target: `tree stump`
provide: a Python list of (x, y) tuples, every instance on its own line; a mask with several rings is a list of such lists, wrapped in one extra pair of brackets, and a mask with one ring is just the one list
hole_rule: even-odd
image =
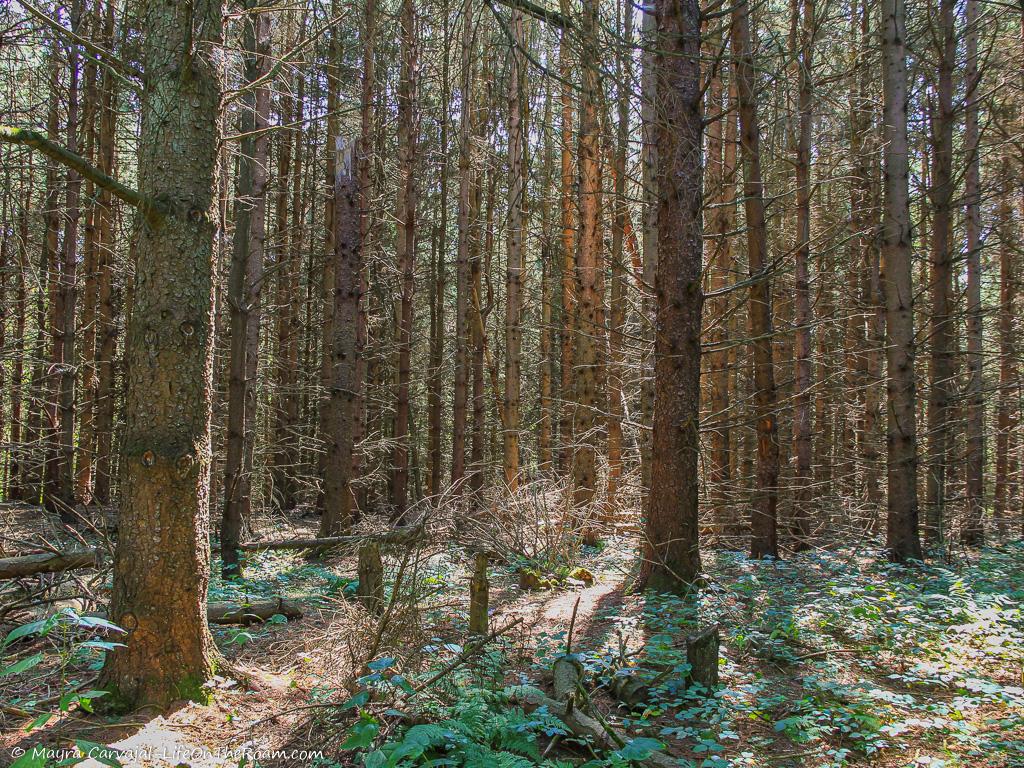
[(713, 690), (718, 684), (718, 671), (720, 636), (719, 627), (714, 625), (686, 638), (686, 656), (691, 668), (687, 680), (690, 685), (701, 685), (709, 691)]
[(358, 578), (357, 597), (370, 612), (376, 615), (380, 613), (384, 604), (384, 571), (380, 547), (376, 541), (367, 541), (359, 546), (357, 572)]
[(488, 570), (488, 555), (484, 552), (476, 552), (474, 560), (474, 570), (470, 582), (469, 633), (477, 635), (485, 635), (488, 630), (489, 591)]

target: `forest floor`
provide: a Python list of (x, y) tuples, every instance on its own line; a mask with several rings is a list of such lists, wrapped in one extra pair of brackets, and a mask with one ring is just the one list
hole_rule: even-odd
[[(69, 610), (53, 613), (47, 630), (20, 637), (3, 648), (0, 694), (0, 764), (42, 767), (93, 749), (85, 765), (166, 766), (455, 766), (497, 768), (537, 765), (623, 766), (641, 763), (657, 750), (688, 766), (1024, 766), (1024, 546), (1018, 544), (966, 553), (954, 562), (907, 568), (886, 564), (871, 547), (814, 551), (776, 562), (754, 562), (727, 550), (704, 552), (707, 581), (694, 600), (632, 593), (636, 542), (625, 536), (581, 553), (578, 563), (552, 570), (549, 589), (522, 591), (515, 563), (491, 566), (491, 627), (499, 636), (475, 654), (466, 643), (467, 557), (456, 548), (438, 547), (401, 560), (388, 558), (390, 588), (384, 618), (375, 618), (351, 597), (357, 564), (351, 555), (312, 560), (293, 552), (262, 552), (249, 557), (244, 581), (211, 583), (211, 601), (288, 597), (302, 602), (306, 614), (297, 621), (274, 620), (257, 627), (213, 628), (223, 660), (208, 706), (185, 704), (161, 716), (140, 712), (121, 719), (100, 713), (101, 695), (89, 690), (107, 643), (118, 638)], [(572, 651), (583, 666), (591, 707), (631, 738), (621, 749), (594, 754), (560, 735), (559, 723), (542, 709), (528, 714), (513, 705), (522, 685), (550, 691), (552, 662), (566, 651), (573, 614)], [(712, 695), (685, 686), (685, 636), (711, 623), (721, 627), (720, 686)], [(623, 706), (603, 684), (626, 673), (646, 682), (642, 695)], [(3, 618), (2, 633), (42, 615), (13, 611)], [(84, 593), (103, 590), (79, 576)], [(442, 670), (450, 670), (424, 689), (417, 687)]]

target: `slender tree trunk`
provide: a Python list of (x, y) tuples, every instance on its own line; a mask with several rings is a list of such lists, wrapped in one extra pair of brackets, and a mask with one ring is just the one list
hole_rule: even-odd
[(811, 326), (812, 320), (809, 285), (809, 271), (811, 228), (811, 161), (813, 114), (813, 56), (816, 26), (814, 0), (803, 0), (801, 19), (801, 48), (799, 64), (799, 131), (796, 158), (796, 200), (797, 208), (795, 262), (795, 342), (793, 440), (796, 454), (793, 527), (792, 533), (797, 550), (810, 546), (812, 490), (812, 437), (811, 404), (812, 371), (811, 356)]
[(700, 345), (702, 300), (702, 123), (700, 63), (700, 12), (697, 0), (656, 0), (655, 9), (659, 34), (656, 60), (658, 121), (657, 132), (659, 223), (659, 260), (656, 280), (657, 320), (652, 482), (644, 533), (645, 540), (640, 579), (644, 586), (663, 591), (684, 591), (700, 573), (698, 541), (698, 477), (700, 397)]
[(289, 125), (295, 119), (293, 99), (288, 89), (284, 89), (278, 100), (279, 128), (277, 132), (276, 165), (275, 226), (272, 240), (277, 270), (277, 347), (275, 381), (275, 448), (270, 473), (274, 505), (285, 511), (294, 508), (297, 502), (296, 472), (299, 458), (296, 449), (296, 432), (299, 426), (298, 359), (300, 326), (299, 283), (301, 263), (297, 250), (292, 247), (289, 226), (289, 202), (294, 128)]
[(525, 135), (527, 127), (523, 126), (526, 96), (523, 92), (525, 69), (522, 54), (519, 49), (523, 40), (523, 26), (522, 13), (517, 10), (513, 12), (512, 24), (514, 41), (511, 53), (512, 68), (509, 77), (510, 84), (508, 100), (509, 118), (509, 178), (508, 201), (505, 333), (505, 361), (503, 423), (503, 465), (505, 486), (510, 493), (516, 493), (519, 483), (520, 378), (522, 347), (522, 288), (524, 267), (523, 242), (525, 231)]
[(643, 333), (643, 350), (641, 358), (640, 406), (640, 451), (643, 503), (646, 507), (651, 487), (654, 402), (655, 398), (654, 363), (656, 298), (653, 290), (655, 281), (658, 261), (658, 234), (657, 147), (656, 78), (654, 44), (657, 33), (656, 19), (653, 9), (644, 9), (642, 20), (642, 32), (644, 47), (642, 55), (641, 98), (642, 142), (641, 154), (643, 193), (643, 244), (641, 318)]
[[(632, 81), (632, 59), (630, 54), (617, 57), (617, 74), (620, 82), (617, 109), (617, 133), (612, 166), (613, 170), (614, 198), (611, 256), (611, 281), (609, 303), (608, 361), (607, 372), (607, 457), (608, 471), (606, 495), (606, 513), (610, 518), (617, 512), (619, 491), (623, 470), (623, 435), (622, 424), (625, 418), (624, 399), (624, 364), (627, 288), (625, 254), (626, 226), (628, 211), (626, 165), (628, 153), (629, 125), (629, 91)], [(619, 16), (625, 16), (622, 24), (624, 45), (632, 51), (633, 15), (631, 6), (620, 4)]]
[(244, 53), (244, 78), (246, 90), (241, 99), (239, 130), (241, 136), (234, 215), (235, 229), (228, 288), (230, 323), (230, 345), (227, 441), (221, 539), (222, 569), (225, 579), (241, 576), (239, 545), (243, 528), (251, 514), (251, 478), (255, 417), (255, 378), (259, 339), (259, 287), (262, 279), (265, 232), (265, 191), (267, 179), (269, 90), (250, 87), (266, 73), (269, 63), (270, 35), (270, 13), (260, 12), (257, 0), (249, 0), (244, 8), (242, 42)]
[(141, 190), (148, 198), (165, 201), (168, 211), (161, 219), (144, 223), (139, 234), (139, 259), (127, 340), (128, 372), (127, 420), (123, 445), (124, 482), (116, 550), (110, 618), (128, 631), (124, 647), (108, 653), (99, 685), (113, 692), (124, 707), (167, 706), (173, 699), (206, 697), (202, 687), (211, 676), (214, 647), (206, 622), (206, 595), (209, 576), (209, 486), (212, 349), (212, 269), (213, 227), (209, 216), (214, 197), (219, 120), (209, 118), (218, 112), (221, 94), (215, 55), (221, 43), (221, 4), (209, 0), (197, 0), (189, 5), (145, 4), (140, 27), (146, 31), (142, 57), (146, 77), (139, 148)]
[[(320, 372), (320, 396), (318, 400), (318, 433), (323, 441), (329, 440), (330, 429), (328, 424), (333, 355), (331, 348), (334, 337), (333, 317), (335, 276), (334, 271), (335, 257), (334, 188), (336, 176), (336, 138), (339, 134), (339, 111), (340, 69), (344, 62), (342, 35), (340, 27), (334, 26), (330, 32), (329, 54), (325, 72), (327, 94), (326, 147), (326, 178), (324, 210), (325, 244), (320, 290), (320, 302), (322, 313)], [(317, 501), (317, 508), (322, 514), (325, 504), (327, 451), (323, 450), (318, 455), (317, 460), (320, 485)], [(331, 0), (331, 15), (337, 17), (340, 7), (339, 0)]]
[(465, 3), (462, 22), (460, 87), (461, 99), (459, 138), (459, 192), (457, 218), (458, 242), (457, 246), (456, 345), (455, 373), (453, 403), (453, 432), (451, 481), (456, 493), (461, 496), (464, 489), (465, 476), (467, 408), (472, 352), (469, 342), (472, 327), (471, 318), (470, 240), (473, 173), (471, 136), (473, 120), (473, 60), (472, 53), (474, 34), (472, 3)]
[(953, 73), (957, 52), (954, 0), (941, 0), (939, 7), (939, 30), (941, 37), (938, 66), (937, 113), (932, 116), (931, 190), (932, 218), (930, 293), (931, 306), (930, 323), (931, 354), (930, 359), (928, 409), (928, 453), (926, 483), (926, 534), (932, 545), (944, 540), (944, 518), (950, 445), (950, 407), (954, 395), (952, 333), (954, 303), (953, 296), (953, 255), (950, 242), (952, 231), (951, 207), (954, 188), (953, 173), (953, 136), (955, 120), (953, 109)]
[(993, 517), (1002, 535), (1009, 531), (1009, 515), (1017, 484), (1011, 470), (1012, 456), (1017, 444), (1016, 436), (1020, 415), (1016, 402), (1018, 398), (1019, 378), (1016, 356), (1016, 342), (1014, 334), (1016, 290), (1015, 250), (1019, 243), (1010, 203), (1013, 194), (1012, 173), (1009, 160), (1004, 160), (1002, 171), (1003, 178), (996, 214), (999, 242), (1000, 285), (998, 323), (999, 335), (999, 389), (996, 418), (996, 457)]
[[(561, 105), (561, 213), (562, 276), (561, 285), (561, 350), (559, 438), (560, 442), (559, 467), (563, 472), (569, 469), (574, 453), (574, 408), (576, 373), (575, 368), (575, 348), (578, 326), (577, 317), (576, 268), (576, 219), (573, 200), (574, 174), (572, 153), (573, 121), (573, 102), (571, 46), (568, 30), (562, 29), (559, 50), (560, 76), (562, 80), (560, 97)], [(565, 14), (570, 6), (568, 0), (560, 0), (561, 13)]]
[(356, 171), (356, 145), (338, 137), (337, 146), (335, 196), (335, 248), (334, 325), (335, 335), (332, 346), (331, 381), (328, 404), (327, 471), (325, 478), (325, 507), (319, 535), (323, 537), (338, 535), (351, 525), (351, 484), (354, 466), (353, 459), (358, 404), (356, 375), (357, 345), (357, 326), (361, 292), (362, 275), (360, 197)]
[(578, 313), (574, 352), (576, 408), (573, 423), (572, 503), (584, 543), (595, 544), (598, 535), (592, 516), (597, 480), (597, 439), (599, 408), (599, 373), (603, 314), (602, 305), (600, 266), (603, 243), (601, 235), (602, 172), (600, 160), (599, 75), (597, 68), (599, 16), (598, 0), (584, 0), (581, 24), (582, 84), (580, 95), (580, 123), (578, 133), (579, 222), (580, 228), (576, 271), (578, 291)]
[[(113, 228), (115, 212), (112, 195), (108, 189), (100, 188), (96, 210), (97, 217), (96, 232), (98, 259), (98, 332), (96, 362), (97, 375), (95, 431), (96, 435), (96, 461), (93, 497), (98, 504), (111, 503), (111, 491), (116, 399), (115, 376), (118, 331), (117, 324), (118, 307), (115, 292), (115, 258)], [(116, 130), (117, 78), (107, 69), (103, 73), (98, 149), (99, 170), (110, 177), (114, 175), (116, 144)], [(101, 41), (111, 50), (114, 42), (114, 2), (107, 2), (105, 8), (104, 29)]]
[(977, 0), (966, 0), (966, 63), (965, 70), (966, 92), (964, 141), (967, 157), (965, 182), (967, 269), (967, 358), (968, 366), (966, 430), (967, 448), (965, 468), (966, 480), (967, 516), (962, 534), (963, 543), (978, 547), (985, 541), (984, 518), (985, 507), (984, 486), (984, 471), (985, 461), (983, 312), (981, 286), (981, 177), (979, 127), (979, 115), (978, 10)]
[(745, 212), (746, 216), (748, 268), (752, 284), (749, 290), (749, 325), (753, 351), (754, 381), (754, 404), (757, 434), (757, 484), (752, 513), (751, 555), (755, 558), (778, 556), (777, 537), (777, 520), (779, 457), (777, 430), (777, 401), (772, 346), (771, 277), (768, 257), (754, 65), (749, 24), (749, 3), (745, 0), (735, 7), (732, 18), (732, 41), (740, 123)]
[[(97, 382), (96, 375), (96, 356), (98, 277), (97, 209), (95, 184), (87, 179), (84, 194), (86, 204), (83, 240), (83, 290), (81, 320), (80, 348), (78, 354), (80, 379), (79, 383), (80, 399), (75, 480), (75, 497), (81, 504), (89, 504), (92, 499), (92, 485), (95, 451), (94, 415)], [(85, 159), (95, 166), (97, 151), (97, 111), (99, 104), (97, 64), (88, 58), (84, 67), (85, 93), (83, 115), (85, 142)], [(89, 34), (96, 35), (100, 16), (98, 3), (89, 14)]]
[[(441, 492), (442, 462), (443, 368), (445, 345), (445, 306), (448, 239), (448, 180), (449, 168), (448, 155), (449, 143), (448, 139), (449, 121), (446, 115), (440, 121), (439, 219), (436, 227), (436, 254), (432, 295), (430, 362), (428, 404), (428, 447), (430, 471), (428, 492), (431, 497), (438, 498)], [(444, 22), (443, 37), (444, 42), (441, 78), (441, 93), (442, 103), (450, 103), (449, 64), (450, 34), (448, 25), (449, 17), (447, 1), (441, 10)]]
[(396, 260), (401, 277), (397, 376), (392, 486), (392, 499), (395, 521), (404, 521), (408, 506), (410, 435), (410, 388), (416, 237), (417, 191), (415, 167), (417, 160), (417, 119), (416, 112), (417, 42), (415, 36), (415, 17), (414, 0), (403, 0), (401, 15), (402, 37), (402, 65), (398, 93), (398, 165), (400, 175), (396, 211), (397, 229)]
[[(715, 71), (712, 76), (708, 97), (710, 114), (718, 117), (708, 122), (706, 187), (713, 200), (708, 215), (712, 252), (709, 258), (709, 287), (712, 293), (725, 293), (733, 270), (731, 246), (735, 202), (735, 114), (729, 111), (732, 106), (724, 96), (721, 72)], [(708, 489), (719, 532), (733, 534), (735, 513), (730, 502), (731, 431), (727, 422), (731, 419), (729, 384), (730, 375), (728, 319), (729, 297), (723, 294), (708, 301), (709, 342), (712, 348), (706, 356), (709, 388), (709, 417), (712, 423), (710, 462), (708, 468)], [(731, 132), (731, 147), (722, 139), (725, 132)], [(717, 39), (713, 46), (716, 52), (722, 40)], [(726, 159), (731, 159), (731, 164), (726, 168)]]
[(552, 313), (553, 291), (552, 277), (556, 254), (554, 226), (549, 195), (552, 189), (553, 175), (553, 143), (551, 134), (552, 116), (552, 97), (550, 85), (545, 88), (544, 111), (541, 132), (544, 145), (542, 187), (540, 193), (541, 239), (540, 265), (541, 281), (541, 306), (539, 336), (539, 384), (538, 389), (540, 417), (537, 432), (538, 469), (542, 472), (549, 472), (553, 463), (553, 373), (554, 369)]
[(915, 346), (913, 327), (913, 291), (911, 269), (911, 228), (908, 180), (906, 33), (904, 0), (883, 0), (881, 9), (883, 62), (883, 129), (884, 201), (882, 237), (882, 284), (886, 309), (887, 394), (888, 402), (888, 512), (887, 541), (890, 557), (897, 562), (922, 557), (918, 530), (917, 457), (914, 362)]

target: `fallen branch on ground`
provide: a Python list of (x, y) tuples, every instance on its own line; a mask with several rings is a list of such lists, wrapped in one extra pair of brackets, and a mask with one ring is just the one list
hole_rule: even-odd
[(357, 545), (369, 542), (375, 542), (379, 544), (412, 544), (422, 539), (425, 527), (421, 525), (400, 528), (377, 534), (357, 534), (331, 537), (262, 541), (249, 542), (240, 544), (238, 548), (243, 551), (281, 550), (328, 549), (346, 545)]
[(90, 549), (88, 550), (75, 550), (60, 552), (51, 552), (20, 556), (0, 559), (0, 579), (12, 579), (47, 573), (55, 573), (78, 568), (96, 568), (102, 564), (102, 558), (99, 550)]

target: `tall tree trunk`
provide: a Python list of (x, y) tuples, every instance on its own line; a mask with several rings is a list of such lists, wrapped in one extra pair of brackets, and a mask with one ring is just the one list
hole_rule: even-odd
[(698, 479), (700, 396), (700, 344), (702, 300), (702, 114), (700, 78), (700, 12), (697, 0), (656, 0), (655, 7), (659, 33), (656, 62), (659, 123), (657, 127), (659, 258), (656, 280), (657, 306), (655, 392), (652, 481), (644, 533), (644, 547), (640, 578), (644, 586), (661, 591), (684, 591), (700, 573), (698, 541)]
[(540, 418), (537, 430), (538, 469), (543, 473), (552, 469), (553, 453), (552, 449), (554, 412), (553, 405), (553, 377), (554, 373), (552, 312), (554, 263), (556, 255), (556, 246), (550, 198), (553, 179), (553, 142), (551, 133), (552, 117), (552, 94), (550, 83), (545, 89), (544, 110), (541, 133), (544, 146), (542, 186), (540, 193), (541, 239), (540, 265), (541, 281), (541, 312), (539, 320), (539, 384), (538, 389)]
[[(440, 121), (439, 213), (436, 228), (436, 258), (433, 262), (434, 268), (433, 290), (431, 296), (431, 335), (428, 404), (429, 496), (439, 499), (443, 466), (442, 453), (443, 379), (444, 375), (443, 365), (445, 346), (445, 306), (448, 239), (448, 177), (449, 173), (448, 150), (449, 119), (445, 115)], [(442, 9), (443, 25), (443, 56), (441, 78), (441, 103), (450, 103), (449, 62), (450, 38), (448, 6), (446, 1)]]
[[(62, 521), (69, 522), (74, 520), (73, 506), (75, 502), (74, 452), (76, 363), (75, 354), (78, 248), (78, 235), (80, 214), (79, 203), (82, 180), (77, 170), (68, 168), (66, 178), (63, 238), (60, 253), (60, 267), (56, 290), (56, 302), (52, 308), (53, 324), (53, 347), (51, 361), (55, 375), (55, 419), (52, 423), (52, 455), (44, 502), (50, 511), (59, 511)], [(68, 47), (69, 84), (66, 123), (66, 146), (71, 153), (78, 153), (79, 107), (79, 59), (77, 46), (73, 44)], [(78, 31), (82, 21), (82, 2), (78, 0), (71, 7), (71, 23), (73, 30)]]
[[(75, 472), (75, 498), (83, 504), (91, 503), (95, 448), (94, 416), (97, 381), (96, 376), (96, 358), (98, 275), (99, 258), (97, 236), (97, 220), (99, 215), (96, 203), (96, 190), (93, 182), (87, 179), (84, 192), (86, 204), (83, 240), (83, 291), (81, 321), (80, 348), (78, 353), (81, 401), (78, 411), (77, 457)], [(100, 102), (98, 91), (98, 69), (95, 61), (87, 58), (84, 70), (84, 97), (83, 120), (85, 139), (85, 159), (95, 166), (97, 151), (97, 112)], [(98, 3), (91, 11), (88, 18), (89, 34), (96, 35), (99, 26), (100, 11)]]
[[(328, 424), (333, 355), (331, 348), (334, 337), (333, 317), (335, 276), (334, 271), (335, 256), (334, 189), (336, 177), (336, 139), (339, 135), (339, 110), (340, 72), (344, 62), (342, 35), (340, 27), (335, 26), (331, 29), (328, 59), (325, 69), (327, 118), (326, 123), (326, 177), (324, 211), (325, 243), (320, 292), (321, 319), (320, 393), (317, 412), (318, 422), (318, 433), (323, 441), (329, 440), (330, 429)], [(325, 503), (327, 460), (327, 450), (322, 450), (317, 457), (318, 473), (320, 480), (320, 487), (317, 496), (317, 509), (322, 513)], [(337, 17), (340, 7), (339, 0), (331, 0), (331, 16)]]
[[(115, 376), (118, 330), (117, 323), (118, 305), (115, 293), (115, 256), (113, 230), (115, 211), (111, 191), (100, 187), (96, 210), (97, 217), (96, 234), (98, 257), (98, 333), (96, 359), (97, 376), (95, 429), (96, 437), (96, 461), (93, 497), (98, 504), (111, 503), (111, 492), (116, 400)], [(116, 131), (117, 77), (105, 68), (103, 73), (98, 148), (99, 170), (108, 176), (114, 176), (116, 145)], [(109, 49), (114, 49), (114, 2), (106, 2), (101, 42)]]
[[(609, 302), (608, 364), (607, 369), (607, 469), (606, 510), (609, 517), (616, 513), (619, 502), (619, 491), (623, 470), (623, 435), (622, 424), (625, 418), (624, 401), (624, 367), (626, 308), (626, 279), (625, 246), (628, 211), (626, 165), (628, 155), (629, 121), (629, 92), (632, 86), (632, 59), (631, 54), (617, 56), (616, 71), (620, 84), (617, 102), (616, 143), (612, 160), (614, 195), (611, 259), (611, 281)], [(633, 15), (631, 5), (619, 3), (618, 15), (625, 17), (622, 24), (624, 44), (627, 50), (632, 51)]]
[(656, 18), (652, 8), (644, 8), (642, 20), (642, 33), (643, 41), (641, 90), (643, 219), (642, 244), (643, 251), (642, 278), (641, 320), (643, 331), (643, 350), (641, 358), (640, 409), (640, 447), (642, 502), (646, 508), (651, 487), (654, 402), (655, 398), (654, 364), (656, 297), (653, 291), (658, 261), (658, 246), (657, 137), (656, 93), (657, 89), (654, 44), (657, 34)]
[[(574, 174), (572, 153), (573, 121), (573, 98), (570, 31), (562, 28), (560, 37), (559, 60), (561, 83), (561, 110), (560, 129), (561, 135), (560, 184), (562, 267), (561, 292), (561, 343), (559, 439), (560, 443), (559, 467), (563, 472), (569, 469), (574, 453), (574, 407), (576, 372), (574, 355), (578, 328), (576, 280), (576, 219), (573, 200)], [(568, 13), (569, 0), (559, 0), (562, 14)]]
[(265, 192), (267, 179), (269, 90), (252, 86), (268, 72), (270, 46), (270, 14), (260, 10), (257, 0), (248, 0), (244, 6), (242, 41), (244, 61), (244, 91), (240, 103), (239, 133), (241, 137), (238, 160), (234, 217), (235, 228), (227, 298), (230, 318), (230, 338), (227, 439), (221, 537), (222, 571), (225, 578), (241, 577), (241, 562), (238, 547), (244, 525), (251, 515), (252, 463), (255, 417), (255, 379), (259, 339), (259, 292), (262, 279), (265, 233)]
[(882, 6), (884, 202), (882, 236), (882, 287), (885, 299), (888, 415), (887, 438), (888, 510), (887, 543), (890, 557), (897, 562), (922, 558), (918, 528), (917, 455), (914, 364), (915, 344), (913, 328), (913, 291), (911, 269), (912, 232), (909, 207), (907, 117), (906, 29), (904, 0), (883, 0)]
[(984, 471), (985, 461), (983, 312), (981, 286), (981, 179), (979, 121), (978, 7), (977, 0), (967, 0), (965, 44), (966, 51), (965, 82), (966, 92), (964, 141), (967, 158), (965, 182), (967, 269), (967, 348), (968, 378), (966, 396), (966, 430), (967, 450), (965, 466), (966, 481), (967, 515), (962, 535), (963, 542), (971, 547), (984, 544)]
[(745, 213), (746, 217), (748, 268), (752, 283), (749, 290), (749, 327), (752, 340), (754, 402), (757, 436), (757, 483), (751, 521), (751, 555), (755, 558), (778, 555), (777, 540), (777, 519), (779, 456), (777, 433), (777, 401), (772, 346), (771, 275), (768, 257), (760, 147), (755, 73), (750, 31), (750, 4), (745, 0), (734, 7), (732, 18), (732, 41), (740, 123)]
[(358, 404), (356, 374), (357, 349), (357, 326), (361, 292), (362, 274), (360, 196), (356, 173), (357, 145), (338, 137), (337, 144), (335, 195), (335, 233), (334, 338), (331, 348), (331, 386), (329, 391), (327, 423), (330, 429), (325, 437), (327, 445), (327, 472), (325, 476), (325, 505), (319, 536), (333, 536), (347, 529), (351, 523), (351, 484), (354, 467), (353, 458)]
[(473, 75), (474, 61), (472, 55), (474, 33), (472, 4), (466, 3), (463, 11), (461, 44), (459, 156), (459, 190), (457, 220), (458, 242), (457, 246), (456, 307), (456, 360), (453, 402), (453, 433), (451, 483), (457, 495), (463, 495), (465, 477), (467, 408), (472, 352), (469, 341), (472, 327), (471, 316), (470, 240), (473, 173), (472, 153), (473, 97)]
[(296, 443), (296, 432), (299, 426), (299, 395), (298, 391), (299, 343), (301, 311), (300, 281), (301, 263), (298, 249), (292, 247), (289, 225), (289, 197), (291, 192), (293, 135), (296, 131), (290, 124), (295, 120), (294, 101), (288, 89), (284, 89), (278, 100), (279, 128), (277, 132), (276, 165), (275, 223), (272, 240), (277, 272), (277, 345), (275, 383), (275, 404), (274, 451), (270, 473), (274, 505), (285, 511), (294, 508), (297, 502), (297, 485), (295, 476), (299, 459)]
[[(709, 260), (709, 288), (712, 294), (722, 294), (708, 300), (709, 342), (712, 350), (706, 355), (709, 387), (709, 417), (711, 421), (711, 449), (707, 483), (711, 504), (719, 531), (723, 533), (734, 533), (734, 511), (729, 501), (731, 431), (728, 423), (730, 417), (728, 322), (729, 295), (725, 293), (733, 270), (731, 243), (735, 203), (735, 115), (729, 100), (725, 98), (721, 72), (714, 71), (708, 92), (708, 112), (714, 117), (708, 122), (706, 187), (713, 200), (707, 215), (712, 250)], [(717, 39), (713, 45), (716, 54), (721, 41)], [(732, 159), (727, 168), (726, 159)]]
[(599, 372), (603, 323), (600, 265), (603, 245), (601, 236), (602, 176), (600, 153), (600, 129), (599, 102), (601, 95), (597, 62), (598, 53), (599, 3), (595, 0), (584, 0), (581, 24), (582, 80), (578, 142), (579, 243), (576, 267), (578, 294), (578, 312), (573, 356), (575, 385), (575, 413), (573, 423), (572, 504), (581, 536), (585, 543), (594, 544), (598, 536), (592, 510), (597, 484), (597, 439), (599, 408)]
[(212, 353), (212, 268), (213, 228), (209, 215), (213, 201), (219, 125), (220, 87), (215, 56), (221, 42), (221, 5), (211, 0), (198, 0), (188, 5), (144, 4), (140, 27), (146, 31), (142, 54), (147, 86), (143, 96), (139, 158), (141, 190), (149, 199), (165, 201), (166, 215), (144, 223), (140, 231), (136, 283), (126, 342), (128, 372), (127, 420), (123, 445), (124, 482), (116, 550), (110, 618), (128, 631), (125, 646), (108, 653), (100, 683), (128, 707), (165, 706), (177, 698), (205, 698), (203, 686), (212, 674), (213, 642), (206, 624), (206, 595), (209, 577), (209, 481)]
[(926, 511), (925, 530), (930, 543), (937, 544), (944, 539), (944, 518), (950, 445), (950, 410), (954, 392), (952, 339), (954, 302), (953, 295), (953, 255), (950, 242), (952, 231), (951, 207), (954, 188), (953, 171), (953, 136), (955, 120), (953, 109), (953, 73), (957, 52), (954, 0), (941, 0), (939, 7), (940, 50), (938, 64), (937, 113), (932, 116), (931, 191), (932, 219), (930, 293), (931, 304), (930, 333), (931, 345), (927, 426), (928, 430), (928, 451), (926, 485)]
[(813, 114), (813, 56), (816, 27), (814, 0), (803, 0), (801, 18), (801, 47), (799, 63), (799, 123), (796, 159), (796, 206), (795, 285), (795, 340), (793, 438), (795, 453), (793, 535), (797, 550), (810, 546), (812, 490), (812, 437), (811, 404), (812, 371), (811, 356), (811, 326), (812, 320), (809, 285), (809, 271), (811, 228), (811, 161)]
[(416, 112), (417, 42), (415, 36), (415, 17), (414, 0), (403, 0), (401, 14), (401, 31), (402, 62), (398, 93), (398, 166), (400, 175), (396, 211), (397, 230), (396, 259), (401, 281), (398, 326), (398, 367), (394, 437), (395, 446), (392, 458), (392, 499), (395, 521), (404, 522), (408, 504), (410, 438), (410, 388), (416, 236), (417, 192), (415, 167), (417, 162), (417, 119)]
[(1008, 533), (1011, 507), (1017, 487), (1016, 479), (1011, 472), (1012, 457), (1018, 441), (1016, 435), (1020, 417), (1018, 401), (1019, 378), (1014, 327), (1016, 315), (1015, 306), (1017, 288), (1015, 264), (1015, 250), (1019, 243), (1010, 203), (1013, 193), (1012, 172), (1009, 159), (1005, 159), (1002, 168), (1002, 181), (996, 213), (996, 225), (999, 237), (1000, 284), (998, 322), (999, 354), (999, 391), (996, 410), (996, 457), (993, 517), (1001, 534)]
[(522, 287), (524, 267), (523, 242), (525, 231), (525, 135), (527, 128), (523, 124), (527, 96), (523, 91), (525, 68), (521, 49), (523, 38), (523, 25), (522, 12), (515, 10), (512, 18), (513, 38), (508, 104), (509, 114), (509, 178), (508, 201), (505, 333), (505, 360), (503, 425), (503, 465), (505, 485), (509, 493), (516, 493), (519, 483), (520, 378), (522, 346)]

